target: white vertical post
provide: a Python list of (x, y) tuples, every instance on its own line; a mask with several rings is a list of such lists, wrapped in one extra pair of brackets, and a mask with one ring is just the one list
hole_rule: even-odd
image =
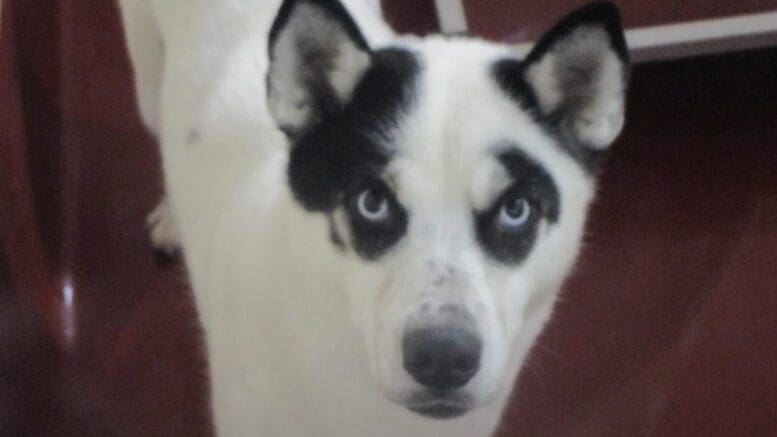
[(461, 34), (469, 32), (462, 0), (434, 0), (438, 18), (442, 33), (447, 34)]

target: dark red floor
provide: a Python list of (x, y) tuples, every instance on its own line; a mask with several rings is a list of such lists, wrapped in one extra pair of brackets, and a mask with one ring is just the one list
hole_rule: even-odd
[[(777, 99), (777, 49), (726, 56), (644, 65), (634, 69), (627, 129), (606, 166), (580, 266), (566, 287), (554, 318), (519, 379), (501, 436), (656, 436), (777, 435)], [(209, 436), (205, 378), (195, 313), (180, 265), (158, 262), (147, 245), (142, 219), (161, 192), (157, 150), (136, 116), (129, 68), (115, 6), (104, 0), (53, 2), (46, 0), (5, 0), (0, 45), (0, 436)], [(68, 283), (73, 287), (73, 305), (67, 305)]]

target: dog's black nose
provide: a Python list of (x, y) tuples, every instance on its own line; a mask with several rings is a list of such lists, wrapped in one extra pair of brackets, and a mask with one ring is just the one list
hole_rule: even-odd
[(442, 326), (418, 329), (404, 334), (403, 345), (404, 367), (418, 383), (427, 387), (443, 390), (458, 388), (464, 385), (475, 375), (479, 368), (482, 345), (478, 336), (469, 329), (457, 327), (449, 327)]

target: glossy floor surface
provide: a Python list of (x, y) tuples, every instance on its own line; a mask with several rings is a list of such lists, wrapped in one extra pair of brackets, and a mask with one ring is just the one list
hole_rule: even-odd
[[(773, 50), (638, 66), (633, 73), (627, 128), (604, 169), (599, 198), (593, 208), (584, 253), (573, 277), (568, 281), (553, 319), (519, 378), (500, 436), (680, 436), (777, 435), (777, 67), (777, 51)], [(155, 258), (147, 243), (142, 220), (161, 192), (158, 156), (153, 140), (143, 130), (136, 115), (130, 71), (115, 5), (107, 0), (53, 2), (46, 0), (6, 0), (3, 4), (0, 55), (0, 436), (211, 436), (206, 397), (207, 386), (195, 312), (181, 266)]]

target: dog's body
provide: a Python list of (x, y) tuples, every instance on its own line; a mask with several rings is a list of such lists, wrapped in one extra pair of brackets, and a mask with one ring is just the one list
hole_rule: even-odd
[[(124, 0), (121, 5), (144, 121), (160, 138), (167, 188), (177, 229), (165, 208), (155, 213), (155, 241), (173, 245), (180, 238), (206, 337), (215, 420), (220, 436), (351, 436), (480, 436), (494, 431), (520, 365), (550, 314), (558, 290), (578, 251), (587, 205), (593, 193), (592, 159), (620, 132), (627, 65), (621, 39), (608, 28), (597, 34), (596, 20), (589, 20), (587, 50), (606, 52), (589, 93), (576, 96), (577, 112), (549, 134), (553, 112), (567, 92), (548, 57), (536, 56), (535, 68), (509, 69), (519, 63), (509, 49), (477, 41), (397, 39), (381, 21), (374, 4), (361, 0), (345, 3), (354, 23), (336, 1), (287, 1), (278, 16), (279, 0), (190, 0), (182, 8), (167, 0)], [(407, 336), (430, 325), (452, 326), (459, 331), (453, 342), (476, 344), (465, 368), (467, 376), (457, 383), (425, 380), (409, 361)], [(396, 151), (399, 137), (405, 150), (375, 159), (376, 151), (353, 150), (343, 159), (374, 162), (345, 169), (348, 176), (370, 169), (391, 188), (365, 189), (349, 200), (336, 152), (308, 157), (307, 152), (359, 123), (379, 123), (368, 139)], [(504, 220), (509, 224), (532, 220), (518, 237), (490, 231), (491, 220)], [(504, 188), (528, 192), (494, 214), (486, 212)], [(322, 112), (312, 84), (323, 80), (335, 106)], [(527, 90), (507, 83), (517, 73), (526, 74), (531, 102), (518, 102)], [(350, 111), (355, 119), (343, 128), (322, 130), (332, 119), (341, 121)], [(296, 72), (332, 53), (318, 73), (312, 66), (295, 82)], [(387, 89), (376, 96), (365, 91), (370, 80)], [(372, 221), (394, 216), (396, 224), (364, 222), (360, 212)], [(566, 60), (566, 45), (551, 54)], [(321, 48), (313, 38), (330, 38)], [(461, 131), (475, 116), (477, 126)], [(456, 416), (440, 421), (425, 416)], [(553, 142), (567, 136), (563, 148)], [(435, 385), (428, 393), (418, 387)]]

